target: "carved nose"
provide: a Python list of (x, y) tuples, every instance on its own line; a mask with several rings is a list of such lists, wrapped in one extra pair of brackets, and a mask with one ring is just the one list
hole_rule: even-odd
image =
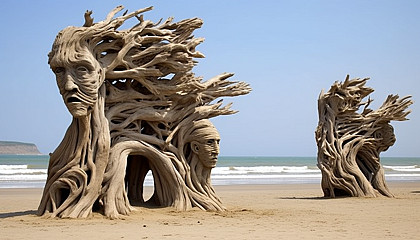
[(214, 147), (214, 151), (213, 152), (217, 154), (221, 153), (220, 152), (220, 147), (218, 143), (216, 142), (215, 141)]
[(65, 85), (65, 90), (67, 91), (76, 92), (78, 89), (78, 87), (74, 82), (73, 78), (69, 75), (67, 75)]

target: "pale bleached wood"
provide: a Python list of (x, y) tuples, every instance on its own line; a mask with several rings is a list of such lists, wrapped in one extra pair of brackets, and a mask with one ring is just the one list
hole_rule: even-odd
[(326, 197), (346, 196), (365, 197), (374, 197), (381, 195), (392, 197), (393, 195), (389, 190), (385, 182), (384, 171), (380, 163), (380, 153), (386, 150), (395, 143), (395, 136), (390, 121), (404, 121), (410, 112), (405, 110), (412, 104), (410, 95), (401, 99), (396, 95), (389, 95), (382, 105), (376, 111), (368, 108), (372, 100), (362, 101), (375, 90), (365, 86), (368, 78), (349, 79), (348, 75), (344, 82), (335, 82), (327, 93), (321, 92), (318, 101), (319, 122), (315, 133), (318, 150), (318, 165), (322, 174), (321, 187)]
[[(110, 12), (104, 21), (94, 23), (91, 11), (86, 11), (84, 27), (67, 27), (58, 34), (49, 55), (49, 65), (56, 75), (58, 87), (68, 109), (73, 116), (73, 120), (59, 146), (50, 156), (47, 180), (38, 210), (39, 215), (68, 218), (89, 217), (94, 209), (101, 209), (108, 218), (117, 218), (134, 210), (132, 204), (150, 204), (173, 207), (178, 210), (186, 210), (195, 207), (205, 210), (216, 210), (221, 211), (225, 209), (211, 185), (210, 174), (214, 165), (206, 165), (204, 159), (216, 159), (218, 152), (218, 133), (208, 119), (221, 115), (235, 114), (230, 104), (224, 105), (220, 98), (248, 94), (251, 90), (248, 84), (229, 80), (233, 73), (224, 73), (205, 81), (191, 72), (196, 63), (194, 59), (205, 57), (195, 48), (205, 39), (193, 37), (192, 32), (202, 26), (202, 19), (195, 18), (174, 22), (172, 18), (156, 23), (144, 19), (142, 13), (150, 11), (151, 7), (115, 17), (124, 7), (119, 6)], [(144, 199), (142, 194), (145, 176), (150, 170), (153, 174), (155, 191), (151, 199)], [(138, 23), (129, 29), (119, 29), (125, 21), (134, 17), (138, 18)], [(200, 151), (191, 150), (192, 141), (195, 145)], [(198, 135), (193, 132), (198, 128), (200, 132), (209, 133)]]

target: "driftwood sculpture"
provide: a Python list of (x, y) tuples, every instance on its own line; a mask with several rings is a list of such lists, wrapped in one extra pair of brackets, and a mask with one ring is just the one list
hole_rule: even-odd
[[(85, 12), (85, 24), (81, 27), (67, 27), (58, 34), (49, 55), (49, 64), (55, 74), (60, 93), (73, 119), (61, 143), (50, 156), (47, 180), (37, 214), (58, 217), (80, 218), (90, 216), (93, 209), (98, 209), (111, 218), (116, 218), (121, 214), (125, 215), (133, 210), (132, 205), (141, 204), (146, 202), (160, 206), (171, 206), (179, 210), (186, 210), (195, 207), (205, 210), (225, 210), (211, 185), (210, 174), (217, 161), (220, 137), (217, 131), (208, 119), (220, 115), (228, 115), (237, 112), (230, 109), (231, 103), (222, 107), (222, 101), (215, 102), (216, 98), (248, 94), (251, 90), (247, 83), (229, 81), (230, 73), (224, 73), (206, 81), (194, 75), (191, 71), (196, 62), (192, 59), (205, 57), (194, 48), (204, 40), (191, 35), (194, 30), (201, 27), (202, 20), (195, 18), (175, 22), (170, 18), (163, 22), (155, 23), (143, 19), (142, 13), (153, 9), (150, 7), (114, 18), (124, 7), (120, 6), (110, 12), (104, 21), (94, 23), (91, 12)], [(154, 176), (154, 193), (149, 200), (143, 198), (143, 185), (146, 174), (151, 171)], [(126, 30), (117, 30), (125, 21), (134, 17), (138, 18), (138, 24)]]
[(400, 121), (405, 121), (410, 111), (406, 111), (407, 107), (412, 104), (409, 96), (400, 99), (397, 95), (389, 95), (380, 108), (376, 110), (369, 109), (368, 107), (372, 101), (370, 97), (365, 103), (361, 101), (375, 90), (364, 85), (369, 78), (359, 79), (350, 79), (348, 75), (344, 82), (335, 82), (327, 93), (321, 92), (318, 102), (319, 123), (315, 133), (318, 150), (318, 165), (322, 174), (321, 186), (325, 197), (347, 196), (364, 197), (375, 197), (381, 195), (393, 197), (386, 184), (383, 169), (380, 163), (380, 153), (387, 150), (396, 141), (393, 128), (389, 123), (393, 120)]

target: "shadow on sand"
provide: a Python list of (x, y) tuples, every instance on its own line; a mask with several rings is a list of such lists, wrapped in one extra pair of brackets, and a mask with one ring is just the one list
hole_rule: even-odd
[(34, 210), (29, 210), (25, 211), (16, 212), (4, 213), (0, 213), (0, 219), (2, 219), (14, 217), (21, 216), (32, 215), (36, 215), (36, 211)]
[(276, 199), (291, 200), (319, 200), (330, 199), (332, 198), (324, 197), (280, 197)]

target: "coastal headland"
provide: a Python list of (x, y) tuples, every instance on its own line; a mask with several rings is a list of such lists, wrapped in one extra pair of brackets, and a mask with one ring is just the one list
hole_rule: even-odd
[(0, 141), (0, 154), (21, 155), (37, 155), (41, 154), (36, 145), (32, 143), (19, 142), (13, 141)]

